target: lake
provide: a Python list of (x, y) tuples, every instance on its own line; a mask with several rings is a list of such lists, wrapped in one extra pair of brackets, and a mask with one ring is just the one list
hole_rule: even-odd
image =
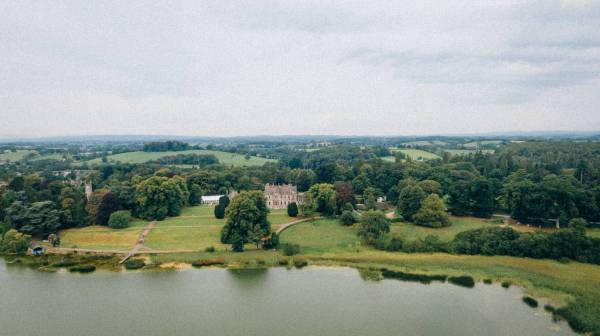
[(6, 265), (0, 258), (0, 335), (62, 335), (87, 336), (114, 335), (275, 335), (292, 336), (323, 335), (334, 336), (369, 335), (373, 336), (402, 335), (489, 335), (575, 335), (564, 322), (557, 323), (541, 308), (533, 309), (523, 303), (521, 289), (513, 287), (505, 289), (500, 286), (477, 283), (474, 288), (466, 288), (446, 283), (423, 284), (389, 279), (378, 281), (363, 280), (357, 270), (346, 268), (307, 268), (300, 270), (277, 268), (258, 270), (234, 270), (216, 269), (155, 272), (151, 271), (119, 272), (98, 271), (91, 274), (45, 273), (23, 267)]

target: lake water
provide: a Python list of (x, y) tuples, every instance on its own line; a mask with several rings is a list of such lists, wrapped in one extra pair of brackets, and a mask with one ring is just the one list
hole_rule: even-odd
[(335, 336), (368, 335), (372, 336), (403, 335), (413, 336), (424, 335), (491, 335), (575, 335), (565, 323), (556, 323), (541, 308), (533, 309), (521, 302), (522, 292), (517, 288), (504, 289), (498, 285), (476, 284), (475, 288), (465, 288), (446, 283), (423, 284), (396, 280), (368, 281), (361, 278), (356, 269), (309, 268), (289, 271), (283, 268), (238, 271), (217, 269), (164, 272), (97, 272), (90, 274), (44, 273), (22, 267), (6, 265), (0, 258), (0, 335), (116, 336), (121, 335), (245, 335)]

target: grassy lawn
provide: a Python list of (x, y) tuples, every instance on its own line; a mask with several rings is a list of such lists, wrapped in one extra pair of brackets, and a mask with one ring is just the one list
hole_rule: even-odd
[[(210, 246), (214, 247), (219, 251), (223, 251), (231, 246), (220, 244), (220, 237), (221, 229), (225, 223), (225, 219), (216, 219), (213, 214), (214, 207), (202, 206), (184, 208), (180, 217), (174, 217), (158, 222), (156, 226), (147, 237), (145, 242), (145, 246), (157, 250), (196, 250), (201, 251)], [(295, 218), (287, 216), (287, 210), (271, 210), (268, 217), (274, 229), (279, 225), (293, 221)]]
[(133, 227), (117, 230), (101, 226), (90, 226), (83, 228), (77, 228), (64, 230), (60, 232), (61, 243), (61, 247), (106, 250), (120, 250), (125, 251), (131, 249), (136, 243), (138, 238), (142, 231), (142, 227)]
[(282, 232), (279, 240), (283, 243), (290, 243), (300, 245), (302, 250), (307, 253), (320, 253), (338, 251), (350, 251), (355, 250), (359, 240), (356, 234), (356, 230), (350, 227), (342, 226), (338, 220), (326, 219), (322, 219), (298, 224), (289, 228)]
[(0, 154), (0, 160), (3, 161), (7, 160), (12, 162), (13, 161), (18, 161), (22, 159), (27, 155), (33, 153), (37, 153), (37, 151), (33, 150), (18, 150), (14, 152), (8, 150), (1, 153)]
[(419, 226), (411, 223), (393, 223), (391, 226), (391, 234), (402, 238), (407, 241), (415, 240), (419, 238), (423, 238), (429, 235), (436, 235), (443, 241), (450, 241), (459, 233), (463, 231), (485, 227), (490, 227), (499, 225), (490, 220), (472, 217), (456, 217), (452, 216), (450, 219), (452, 226), (441, 228), (431, 228)]
[[(143, 163), (161, 158), (165, 156), (171, 156), (181, 154), (212, 154), (216, 156), (221, 164), (239, 166), (260, 166), (267, 162), (274, 162), (276, 160), (256, 157), (251, 157), (247, 160), (244, 155), (232, 153), (208, 150), (190, 150), (186, 151), (151, 152), (145, 152), (141, 151), (121, 153), (108, 156), (109, 162), (138, 163)], [(98, 158), (87, 162), (91, 164), (98, 164), (102, 161)]]

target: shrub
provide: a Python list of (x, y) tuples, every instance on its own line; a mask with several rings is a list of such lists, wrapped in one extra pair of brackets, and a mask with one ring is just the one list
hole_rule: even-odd
[(215, 248), (214, 246), (210, 246), (205, 248), (205, 252), (211, 253), (215, 252)]
[(214, 207), (214, 214), (217, 219), (223, 219), (225, 216), (225, 210), (226, 206), (220, 203)]
[(483, 282), (485, 284), (492, 284), (492, 280), (490, 279), (484, 279)]
[(507, 281), (503, 281), (501, 284), (502, 287), (505, 288), (509, 288), (511, 286), (511, 282)]
[(381, 273), (384, 278), (388, 278), (401, 280), (405, 281), (418, 282), (425, 284), (429, 284), (433, 281), (438, 281), (442, 282), (446, 281), (447, 277), (446, 275), (436, 275), (418, 274), (408, 273), (397, 271), (393, 271), (383, 268), (385, 269), (381, 269)]
[(401, 251), (404, 245), (402, 239), (398, 237), (391, 237), (391, 238), (386, 235), (386, 236), (382, 237), (375, 242), (375, 248), (381, 250), (390, 252)]
[(288, 204), (287, 208), (287, 212), (288, 216), (292, 217), (296, 217), (298, 214), (298, 207), (296, 203), (295, 202), (291, 202), (293, 203)]
[(199, 260), (192, 262), (192, 266), (195, 267), (217, 266), (224, 265), (224, 261), (223, 260), (209, 259), (203, 259)]
[(355, 216), (353, 211), (348, 210), (344, 210), (341, 215), (340, 217), (340, 221), (342, 225), (346, 225), (347, 226), (356, 223), (356, 216)]
[(112, 213), (108, 221), (108, 226), (114, 229), (119, 229), (129, 227), (130, 221), (130, 216), (131, 216), (129, 211), (121, 210), (123, 211), (117, 211)]
[(275, 233), (271, 233), (271, 234), (263, 243), (263, 249), (269, 250), (270, 249), (276, 249), (279, 245), (279, 238), (277, 234)]
[(538, 306), (538, 302), (537, 300), (533, 298), (528, 296), (524, 296), (522, 299), (524, 303), (525, 303), (529, 306), (533, 308), (539, 307)]
[(145, 263), (143, 259), (128, 259), (124, 264), (125, 268), (129, 270), (133, 270), (143, 268), (145, 265)]
[(56, 262), (51, 265), (53, 267), (59, 268), (60, 267), (71, 267), (76, 265), (77, 264), (74, 260), (70, 259), (63, 259), (62, 261)]
[(297, 259), (299, 260), (294, 260), (294, 266), (299, 269), (304, 267), (308, 265), (308, 262), (306, 260), (302, 259)]
[(287, 256), (292, 256), (300, 253), (300, 247), (298, 244), (294, 244), (284, 243), (286, 244), (282, 244), (282, 250), (284, 255)]
[(456, 277), (450, 277), (449, 276), (448, 281), (453, 284), (464, 287), (471, 288), (475, 286), (475, 283), (473, 278), (469, 276), (458, 276)]
[(278, 264), (282, 266), (286, 266), (289, 265), (289, 261), (286, 259), (280, 259), (279, 261), (278, 259)]
[(69, 271), (72, 272), (86, 273), (90, 273), (96, 270), (96, 266), (91, 264), (86, 264), (82, 265), (77, 265), (69, 268)]

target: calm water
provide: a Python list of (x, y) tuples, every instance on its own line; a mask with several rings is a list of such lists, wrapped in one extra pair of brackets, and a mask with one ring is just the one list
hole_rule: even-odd
[(6, 266), (0, 258), (0, 335), (72, 335), (76, 336), (123, 335), (300, 335), (304, 336), (397, 335), (486, 335), (575, 335), (564, 323), (557, 324), (541, 309), (532, 309), (522, 303), (520, 290), (516, 288), (506, 290), (497, 285), (478, 284), (470, 289), (448, 284), (434, 283), (430, 285), (393, 280), (363, 281), (356, 270), (315, 268), (288, 271), (282, 268), (245, 271), (217, 270), (194, 270), (170, 272), (98, 272), (86, 275), (63, 273), (48, 274), (16, 266)]

